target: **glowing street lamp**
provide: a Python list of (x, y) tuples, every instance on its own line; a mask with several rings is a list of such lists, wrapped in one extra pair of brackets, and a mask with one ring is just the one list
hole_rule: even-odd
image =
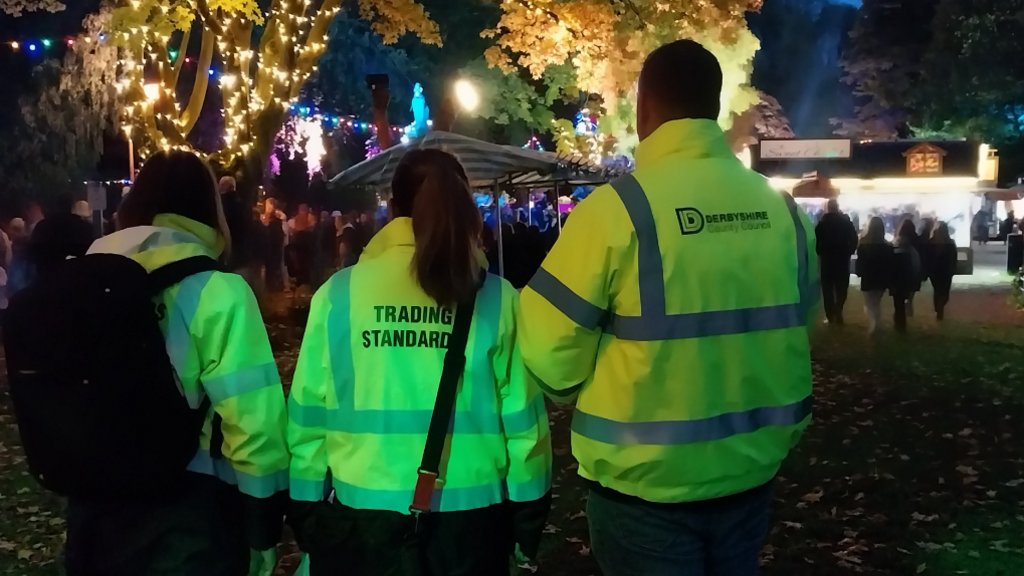
[(468, 112), (472, 112), (479, 106), (480, 98), (475, 86), (467, 80), (463, 79), (457, 81), (454, 86), (455, 95), (461, 107)]

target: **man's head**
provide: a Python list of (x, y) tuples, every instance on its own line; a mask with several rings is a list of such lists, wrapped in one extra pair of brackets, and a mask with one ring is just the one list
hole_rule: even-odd
[(721, 109), (721, 97), (723, 78), (721, 67), (715, 56), (697, 42), (690, 40), (680, 40), (662, 46), (651, 53), (645, 62), (639, 80), (637, 104), (637, 128), (640, 139), (644, 140), (662, 125), (673, 120), (686, 119), (700, 119), (717, 120)]
[(234, 192), (236, 189), (236, 179), (230, 176), (225, 176), (220, 179), (218, 187), (221, 194), (228, 194)]
[(836, 214), (840, 213), (840, 208), (837, 199), (832, 199), (828, 200), (826, 209), (827, 213)]

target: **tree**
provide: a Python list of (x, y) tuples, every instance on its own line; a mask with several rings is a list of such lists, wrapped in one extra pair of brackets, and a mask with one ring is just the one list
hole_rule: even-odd
[[(271, 0), (266, 16), (256, 0), (135, 0), (113, 11), (113, 40), (122, 49), (124, 78), (118, 85), (126, 100), (126, 121), (145, 137), (143, 153), (158, 147), (186, 147), (210, 93), (211, 71), (219, 75), (219, 87), (223, 97), (224, 147), (210, 158), (225, 167), (240, 171), (251, 187), (260, 181), (276, 135), (284, 122), (290, 104), (295, 102), (326, 46), (325, 39), (329, 25), (340, 9), (343, 0)], [(428, 43), (440, 43), (437, 26), (415, 0), (358, 0), (358, 12), (386, 42), (392, 43), (408, 32)], [(194, 43), (198, 45), (194, 73), (183, 74), (184, 62)]]
[[(114, 130), (120, 103), (118, 94), (112, 87), (117, 79), (118, 49), (108, 44), (82, 42), (70, 47), (65, 54), (63, 61), (49, 60), (43, 62), (33, 76), (33, 89), (20, 99), (20, 117), (2, 140), (3, 150), (0, 154), (0, 177), (7, 195), (15, 198), (40, 197), (76, 190), (84, 180), (92, 178), (98, 161), (104, 150), (104, 139)], [(106, 9), (87, 17), (83, 23), (86, 36), (96, 36), (109, 25), (110, 11)]]
[(845, 73), (843, 81), (852, 86), (858, 101), (854, 119), (836, 119), (837, 134), (856, 137), (883, 138), (906, 137), (910, 135), (909, 124), (913, 122), (916, 114), (927, 106), (932, 90), (926, 88), (927, 78), (921, 65), (931, 48), (933, 36), (932, 23), (935, 16), (938, 0), (904, 0), (898, 3), (887, 0), (864, 0), (850, 36), (851, 40), (842, 62)]
[(755, 143), (761, 139), (779, 139), (794, 138), (795, 134), (781, 105), (777, 99), (765, 93), (759, 93), (759, 102), (754, 106), (736, 117), (732, 125), (726, 133), (730, 145), (734, 151), (738, 152), (744, 147)]
[(574, 68), (576, 84), (581, 91), (600, 95), (605, 110), (602, 131), (616, 133), (622, 144), (633, 122), (633, 89), (646, 55), (660, 44), (681, 38), (691, 38), (702, 43), (720, 59), (725, 77), (721, 123), (728, 126), (734, 114), (742, 112), (757, 102), (757, 95), (749, 84), (753, 57), (759, 43), (746, 26), (744, 12), (760, 8), (761, 0), (721, 0), (714, 2), (687, 0), (506, 0), (502, 3), (503, 15), (496, 28), (485, 31), (485, 35), (496, 39), (496, 44), (486, 52), (487, 61), (508, 74), (521, 67), (540, 80), (549, 68), (569, 64)]
[(63, 10), (67, 7), (57, 0), (0, 0), (0, 11), (17, 18), (26, 12), (40, 11), (57, 12)]

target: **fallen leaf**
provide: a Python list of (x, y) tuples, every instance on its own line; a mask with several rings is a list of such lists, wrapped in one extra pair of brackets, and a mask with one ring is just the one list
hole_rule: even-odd
[(817, 489), (816, 491), (803, 495), (801, 498), (804, 502), (813, 503), (819, 502), (824, 494), (823, 490)]
[(916, 569), (916, 573), (919, 574), (923, 573), (927, 568), (927, 564), (923, 563), (919, 565), (918, 565)]
[(970, 476), (977, 476), (978, 472), (973, 469), (974, 468), (968, 466), (960, 465), (955, 469), (962, 474)]

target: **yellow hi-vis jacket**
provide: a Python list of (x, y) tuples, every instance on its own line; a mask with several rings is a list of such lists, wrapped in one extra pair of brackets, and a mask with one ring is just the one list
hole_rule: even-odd
[[(187, 469), (216, 477), (254, 499), (245, 500), (249, 545), (261, 551), (278, 543), (271, 534), (280, 533), (282, 518), (265, 500), (287, 490), (289, 456), (286, 445), (286, 405), (282, 386), (263, 320), (252, 290), (239, 275), (207, 271), (188, 278), (164, 292), (161, 298), (167, 312), (161, 322), (169, 356), (190, 406), (198, 409), (205, 395), (210, 397), (213, 410), (208, 414), (200, 437), (200, 449)], [(220, 257), (225, 242), (213, 228), (177, 215), (161, 214), (154, 219), (154, 225), (126, 229), (96, 241), (88, 252), (120, 254), (132, 258), (149, 271), (195, 256)], [(222, 459), (211, 459), (212, 418), (214, 411), (222, 417)]]
[[(438, 306), (418, 285), (410, 269), (415, 245), (411, 219), (398, 217), (377, 234), (365, 250), (358, 264), (334, 275), (314, 297), (289, 400), (288, 442), (292, 453), (290, 486), (292, 500), (317, 501), (324, 499), (328, 471), (338, 501), (351, 508), (409, 513), (454, 316), (453, 311)], [(449, 442), (431, 509), (435, 511), (462, 511), (487, 507), (504, 501), (529, 502), (545, 497), (551, 482), (551, 454), (548, 421), (542, 392), (526, 374), (518, 348), (515, 321), (519, 295), (505, 280), (489, 274), (478, 296), (466, 350), (467, 364), (458, 393)]]
[(745, 491), (770, 481), (810, 420), (812, 380), (808, 333), (818, 295), (814, 227), (789, 196), (773, 190), (764, 177), (744, 168), (728, 147), (721, 129), (712, 121), (682, 120), (666, 123), (640, 145), (636, 153), (637, 171), (595, 191), (573, 211), (556, 245), (521, 297), (520, 340), (525, 362), (551, 397), (566, 400), (579, 393), (572, 428), (572, 445), (582, 476), (612, 490), (654, 502), (701, 501)]

